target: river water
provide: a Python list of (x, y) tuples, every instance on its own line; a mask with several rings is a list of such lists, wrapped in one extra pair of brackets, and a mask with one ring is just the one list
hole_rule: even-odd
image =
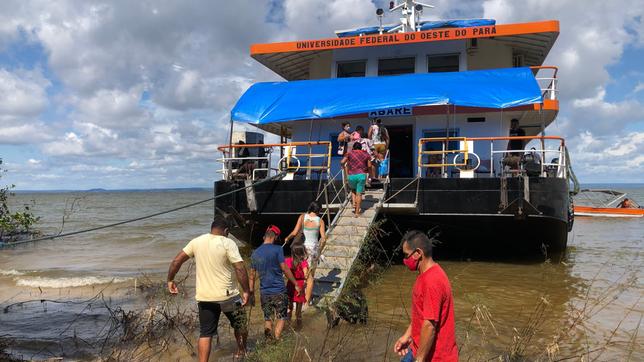
[[(639, 331), (642, 318), (644, 219), (603, 219), (578, 217), (570, 234), (567, 255), (564, 260), (516, 261), (438, 260), (450, 278), (454, 292), (457, 335), (462, 360), (489, 360), (514, 353), (528, 360), (556, 360), (588, 353), (598, 360), (644, 360), (643, 335)], [(145, 278), (162, 285), (169, 262), (190, 239), (207, 231), (213, 212), (211, 202), (199, 206), (135, 223), (82, 235), (0, 251), (0, 321), (0, 337), (10, 337), (9, 351), (21, 358), (64, 357), (74, 359), (92, 359), (98, 352), (95, 340), (106, 320), (106, 311), (98, 307), (87, 308), (86, 301), (102, 290), (108, 304), (128, 310), (144, 309), (146, 303), (134, 286)], [(363, 289), (369, 308), (369, 321), (365, 326), (345, 323), (327, 333), (325, 316), (312, 309), (307, 312), (301, 334), (312, 360), (398, 360), (391, 352), (392, 345), (408, 324), (411, 287), (415, 276), (399, 264), (399, 255), (394, 257), (395, 263)], [(33, 203), (33, 211), (42, 218), (38, 226), (45, 234), (70, 231), (114, 222), (205, 199), (211, 196), (210, 190), (183, 191), (18, 193), (14, 204)], [(163, 360), (193, 360), (190, 347), (179, 341), (178, 347), (154, 358)], [(225, 361), (235, 348), (230, 334), (222, 333), (222, 346), (214, 355)], [(637, 201), (644, 204), (644, 186), (612, 187), (627, 192)], [(251, 346), (261, 333), (260, 312), (251, 314)], [(189, 277), (186, 292), (180, 299), (187, 305), (193, 306), (191, 286), (195, 277)], [(194, 340), (197, 330), (187, 333)], [(250, 249), (242, 247), (243, 254), (248, 255)], [(41, 298), (56, 302), (40, 302)]]

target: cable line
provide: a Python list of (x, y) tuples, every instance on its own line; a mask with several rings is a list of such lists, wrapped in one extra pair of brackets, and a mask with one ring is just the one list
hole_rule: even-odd
[(245, 186), (237, 189), (231, 190), (207, 199), (184, 205), (174, 208), (155, 213), (106, 225), (55, 235), (51, 235), (33, 239), (23, 240), (12, 242), (0, 242), (0, 249), (2, 249), (22, 244), (66, 237), (96, 231), (103, 229), (114, 227), (170, 213), (195, 206), (244, 190), (284, 176), (286, 172), (282, 170), (279, 174)]

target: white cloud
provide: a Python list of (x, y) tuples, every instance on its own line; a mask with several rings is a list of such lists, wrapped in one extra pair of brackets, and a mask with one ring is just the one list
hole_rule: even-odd
[(369, 0), (312, 0), (308, 1), (294, 0), (284, 0), (284, 20), (285, 26), (289, 31), (283, 32), (283, 35), (275, 34), (279, 37), (294, 39), (297, 38), (311, 39), (321, 37), (332, 37), (335, 30), (341, 30), (357, 26), (362, 26), (376, 22), (375, 12), (376, 8), (374, 4)]
[(637, 93), (644, 90), (644, 82), (641, 82), (641, 81), (634, 87), (633, 92), (633, 93)]
[(618, 178), (623, 182), (641, 182), (644, 177), (644, 144), (644, 132), (631, 132), (626, 134), (603, 136), (596, 136), (589, 132), (584, 132), (570, 141), (575, 145), (570, 149), (575, 155), (572, 160), (575, 172), (582, 180), (587, 179), (598, 181), (611, 182)]
[(43, 150), (46, 154), (54, 156), (84, 155), (85, 153), (83, 145), (83, 141), (73, 132), (68, 132), (62, 140), (51, 142), (43, 145)]
[(28, 144), (33, 144), (51, 139), (52, 138), (47, 132), (47, 127), (41, 123), (36, 122), (34, 123), (26, 123), (21, 125), (11, 126), (0, 126), (0, 144), (9, 144), (13, 145)]
[[(43, 157), (34, 156), (40, 165), (64, 179), (73, 166), (78, 173), (75, 177), (92, 187), (140, 182), (141, 185), (211, 184), (217, 144), (225, 142), (230, 109), (239, 96), (254, 82), (279, 79), (275, 74), (248, 57), (248, 46), (253, 43), (293, 39), (332, 37), (334, 30), (377, 24), (374, 1), (366, 0), (286, 0), (282, 2), (243, 0), (232, 2), (197, 1), (184, 3), (114, 2), (99, 0), (78, 1), (6, 0), (0, 13), (0, 51), (17, 38), (43, 46), (47, 61), (45, 74), (54, 74), (56, 93), (48, 98), (47, 91), (52, 86), (38, 66), (33, 70), (0, 70), (0, 100), (9, 95), (15, 98), (0, 104), (0, 144), (39, 143)], [(500, 23), (553, 19), (561, 20), (561, 33), (546, 63), (560, 66), (561, 112), (558, 128), (569, 140), (576, 169), (585, 170), (595, 167), (592, 157), (625, 158), (628, 165), (641, 165), (639, 137), (630, 135), (628, 146), (618, 137), (627, 137), (626, 126), (642, 121), (643, 107), (637, 100), (616, 98), (607, 92), (611, 80), (607, 68), (620, 60), (626, 46), (644, 43), (642, 35), (643, 2), (621, 0), (609, 2), (562, 0), (529, 0), (521, 2), (507, 0), (461, 1), (436, 0), (437, 8), (424, 11), (427, 18), (492, 17)], [(40, 120), (43, 111), (55, 109), (55, 115)], [(388, 14), (385, 22), (397, 21), (398, 14)], [(27, 166), (22, 171), (25, 182), (29, 182)], [(632, 92), (639, 93), (644, 87), (639, 83)], [(375, 1), (377, 5), (386, 7), (389, 1)]]
[(50, 85), (49, 81), (45, 79), (39, 71), (34, 71), (20, 70), (13, 72), (0, 68), (0, 108), (0, 120), (6, 120), (15, 118), (34, 117), (38, 115), (44, 110), (48, 103), (46, 92), (46, 88)]

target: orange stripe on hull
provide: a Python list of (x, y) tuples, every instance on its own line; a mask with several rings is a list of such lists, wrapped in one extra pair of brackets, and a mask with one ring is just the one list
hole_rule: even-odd
[(644, 209), (632, 208), (600, 208), (581, 206), (574, 206), (574, 213), (577, 215), (581, 214), (583, 216), (611, 216), (634, 217), (644, 217)]

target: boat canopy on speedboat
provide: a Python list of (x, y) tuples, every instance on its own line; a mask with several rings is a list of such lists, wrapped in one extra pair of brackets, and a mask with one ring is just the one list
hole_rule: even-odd
[(542, 102), (542, 93), (531, 69), (526, 67), (489, 70), (401, 75), (395, 76), (343, 78), (281, 82), (270, 82), (256, 83), (245, 92), (232, 110), (231, 115), (233, 121), (260, 125), (301, 120), (317, 120), (408, 107), (447, 105), (500, 109), (529, 105)]

